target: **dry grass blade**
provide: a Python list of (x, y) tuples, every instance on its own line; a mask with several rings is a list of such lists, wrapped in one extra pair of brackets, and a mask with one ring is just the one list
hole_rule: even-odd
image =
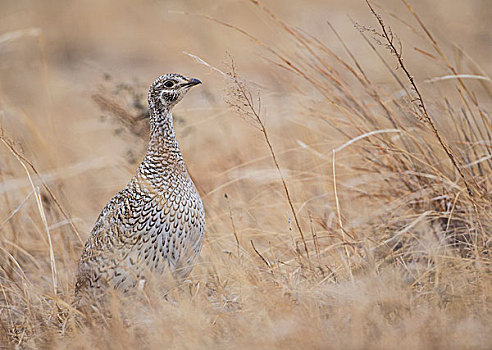
[[(310, 263), (310, 259), (309, 252), (303, 231), (302, 229), (295, 209), (292, 200), (289, 190), (283, 175), (278, 161), (269, 137), (266, 127), (260, 115), (261, 111), (261, 100), (258, 96), (258, 107), (256, 108), (254, 104), (252, 94), (247, 88), (244, 82), (240, 80), (237, 74), (234, 62), (232, 62), (231, 79), (235, 85), (234, 89), (237, 91), (236, 95), (239, 99), (239, 104), (235, 103), (234, 101), (230, 102), (240, 113), (245, 112), (250, 115), (258, 125), (263, 135), (268, 147), (273, 161), (280, 177), (287, 200), (297, 228), (302, 240), (304, 246), (304, 250), (309, 263)], [(246, 112), (241, 106), (242, 102), (247, 109)]]
[(3, 138), (1, 140), (4, 144), (12, 153), (23, 167), (31, 185), (34, 193), (37, 205), (39, 210), (39, 214), (42, 220), (47, 235), (49, 246), (49, 253), (50, 257), (51, 269), (53, 287), (53, 291), (56, 295), (58, 288), (58, 281), (56, 265), (51, 237), (51, 236), (44, 210), (39, 189), (39, 188), (35, 186), (32, 180), (31, 176), (27, 167), (21, 158), (11, 145)]
[(383, 36), (388, 46), (397, 59), (399, 65), (407, 77), (414, 91), (417, 95), (417, 103), (423, 114), (424, 118), (429, 124), (442, 147), (452, 163), (460, 175), (466, 187), (467, 191), (470, 196), (473, 196), (474, 194), (462, 170), (461, 166), (449, 147), (440, 134), (432, 118), (428, 112), (422, 95), (415, 82), (414, 78), (407, 69), (402, 59), (401, 48), (398, 49), (395, 45), (394, 37), (390, 29), (387, 28), (380, 15), (376, 13), (369, 0), (365, 0), (367, 4), (379, 23)]
[(77, 237), (80, 243), (82, 243), (82, 240), (78, 231), (70, 217), (63, 208), (53, 193), (50, 189), (42, 179), (39, 173), (32, 163), (27, 159), (20, 153), (15, 149), (11, 142), (8, 141), (4, 136), (0, 136), (0, 139), (4, 144), (15, 156), (17, 158), (21, 161), (24, 167), (24, 162), (28, 164), (35, 174), (40, 177), (43, 187), (47, 192), (58, 208), (64, 217), (70, 225)]

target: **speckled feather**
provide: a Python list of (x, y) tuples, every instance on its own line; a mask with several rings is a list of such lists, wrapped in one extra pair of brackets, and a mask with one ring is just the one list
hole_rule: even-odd
[(194, 262), (200, 253), (205, 233), (205, 215), (201, 199), (188, 173), (175, 136), (171, 110), (183, 97), (190, 87), (201, 82), (176, 74), (168, 74), (158, 78), (149, 89), (149, 104), (151, 135), (147, 152), (135, 175), (124, 189), (114, 196), (104, 208), (98, 218), (83, 251), (78, 267), (75, 291), (78, 297), (85, 293), (93, 294), (104, 291), (111, 287), (126, 291), (132, 288), (146, 278), (148, 272), (162, 274), (167, 267), (175, 277), (180, 279), (184, 278), (191, 272)]

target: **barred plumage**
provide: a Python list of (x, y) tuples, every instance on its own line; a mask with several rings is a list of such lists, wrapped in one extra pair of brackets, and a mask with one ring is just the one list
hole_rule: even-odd
[(127, 291), (145, 279), (148, 272), (163, 273), (167, 267), (176, 278), (185, 278), (191, 271), (195, 260), (200, 253), (205, 233), (205, 215), (201, 199), (188, 173), (175, 136), (171, 111), (191, 87), (200, 83), (197, 79), (189, 78), (176, 74), (168, 74), (158, 78), (150, 87), (148, 96), (151, 131), (151, 135), (147, 152), (135, 175), (124, 189), (114, 196), (103, 209), (84, 248), (78, 267), (75, 291), (78, 298), (84, 293), (96, 294), (112, 287)]

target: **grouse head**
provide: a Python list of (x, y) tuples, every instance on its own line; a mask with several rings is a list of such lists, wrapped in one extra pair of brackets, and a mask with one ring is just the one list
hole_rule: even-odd
[(175, 73), (172, 73), (163, 75), (154, 81), (149, 90), (149, 107), (163, 107), (169, 111), (183, 98), (190, 88), (201, 83), (201, 81), (195, 78), (191, 78)]

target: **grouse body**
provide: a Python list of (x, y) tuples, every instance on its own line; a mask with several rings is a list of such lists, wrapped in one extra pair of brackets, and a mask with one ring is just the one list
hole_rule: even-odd
[(175, 136), (171, 110), (183, 97), (190, 87), (202, 83), (198, 80), (177, 74), (167, 74), (158, 78), (150, 87), (148, 97), (150, 120), (150, 139), (147, 152), (136, 173), (125, 188), (115, 195), (104, 208), (98, 218), (83, 251), (78, 267), (75, 290), (77, 298), (84, 294), (96, 294), (104, 291), (111, 287), (126, 291), (145, 281), (148, 273), (163, 274), (167, 268), (176, 278), (183, 279), (191, 272), (194, 262), (200, 253), (205, 233), (205, 215), (202, 201), (188, 172)]

